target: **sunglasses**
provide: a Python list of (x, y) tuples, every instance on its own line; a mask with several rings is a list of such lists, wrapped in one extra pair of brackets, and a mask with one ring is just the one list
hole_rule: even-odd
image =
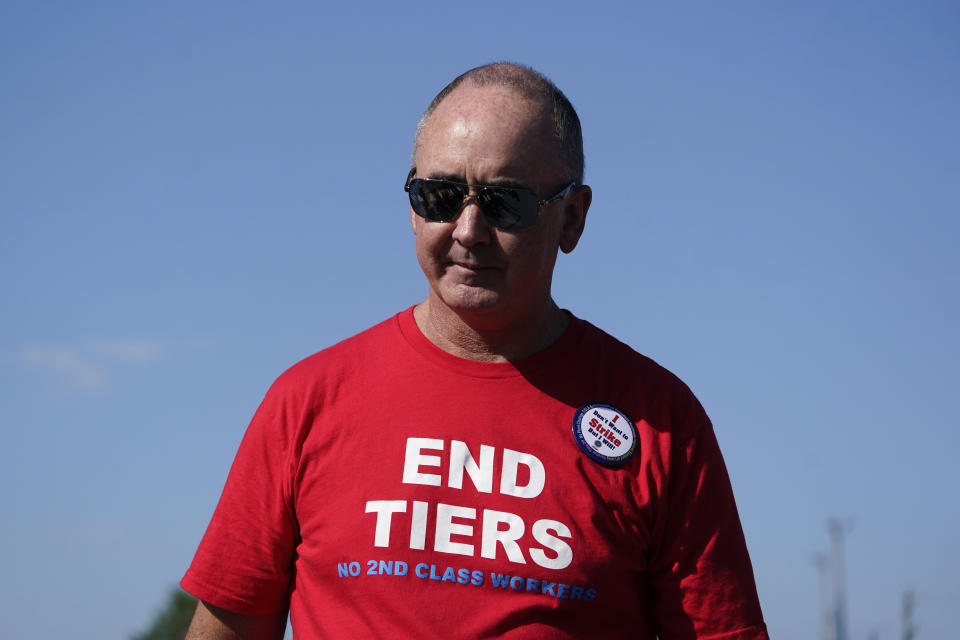
[(539, 199), (536, 193), (528, 189), (498, 186), (472, 185), (440, 179), (414, 178), (415, 168), (408, 175), (404, 190), (408, 193), (411, 206), (416, 214), (429, 221), (440, 222), (450, 222), (457, 218), (467, 198), (471, 196), (482, 211), (487, 222), (497, 228), (507, 230), (519, 230), (531, 227), (536, 223), (541, 209), (552, 202), (566, 198), (576, 186), (576, 182), (571, 182), (558, 193), (544, 200)]

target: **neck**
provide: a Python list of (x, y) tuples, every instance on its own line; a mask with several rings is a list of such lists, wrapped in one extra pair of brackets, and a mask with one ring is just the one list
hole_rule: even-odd
[(460, 313), (428, 298), (414, 308), (414, 317), (421, 332), (437, 347), (453, 355), (470, 360), (485, 362), (502, 362), (520, 359), (543, 350), (561, 337), (569, 324), (569, 317), (550, 299), (546, 308), (533, 317), (519, 318), (506, 318), (497, 314), (472, 314)]

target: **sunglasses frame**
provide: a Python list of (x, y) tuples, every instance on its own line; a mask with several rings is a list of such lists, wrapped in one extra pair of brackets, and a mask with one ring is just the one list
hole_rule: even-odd
[[(468, 199), (472, 198), (477, 199), (485, 191), (511, 191), (531, 194), (536, 199), (537, 205), (536, 212), (527, 220), (522, 215), (517, 224), (503, 226), (490, 219), (484, 210), (484, 216), (488, 223), (497, 228), (507, 230), (520, 230), (529, 228), (535, 225), (543, 208), (556, 201), (566, 199), (578, 184), (573, 180), (556, 194), (545, 199), (539, 199), (538, 195), (530, 189), (521, 187), (513, 187), (493, 185), (473, 185), (445, 179), (414, 178), (417, 168), (413, 167), (409, 172), (403, 190), (408, 193), (412, 210), (422, 218), (431, 222), (452, 222), (458, 218)], [(414, 202), (411, 187), (415, 181), (438, 184), (450, 185), (465, 188), (466, 193), (460, 206), (455, 213), (449, 220), (435, 219), (430, 218), (420, 212)], [(483, 212), (483, 207), (478, 200), (477, 204)], [(471, 189), (476, 190), (476, 193), (470, 194)]]

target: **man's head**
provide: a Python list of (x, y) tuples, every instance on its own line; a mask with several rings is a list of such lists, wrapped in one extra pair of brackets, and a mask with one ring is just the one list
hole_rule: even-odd
[(476, 67), (465, 72), (446, 85), (433, 99), (419, 120), (415, 134), (413, 155), (415, 159), (426, 124), (437, 107), (452, 91), (465, 82), (481, 87), (498, 86), (511, 89), (520, 95), (549, 109), (553, 130), (558, 152), (563, 159), (569, 179), (582, 185), (585, 164), (580, 120), (573, 106), (561, 90), (545, 76), (528, 67), (512, 63), (497, 62)]
[(581, 177), (582, 159), (578, 120), (572, 109), (561, 120), (568, 129), (575, 122), (577, 158), (572, 164), (568, 153), (563, 153), (554, 96), (562, 94), (538, 74), (522, 67), (501, 64), (480, 68), (488, 71), (475, 77), (476, 70), (463, 75), (438, 95), (418, 126), (412, 177), (429, 181), (444, 180), (465, 185), (463, 203), (446, 222), (429, 221), (411, 211), (411, 222), (416, 238), (418, 260), (432, 288), (428, 302), (477, 319), (481, 316), (503, 322), (534, 318), (552, 305), (550, 290), (557, 251), (571, 252), (580, 238), (591, 197), (590, 187), (579, 186), (557, 200), (541, 206), (532, 226), (518, 230), (502, 228), (495, 217), (486, 218), (481, 186), (512, 187), (534, 193), (533, 202), (547, 200)]

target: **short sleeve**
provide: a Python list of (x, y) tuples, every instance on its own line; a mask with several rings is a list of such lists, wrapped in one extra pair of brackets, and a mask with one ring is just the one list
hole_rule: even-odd
[(695, 427), (692, 434), (674, 448), (670, 465), (665, 511), (662, 515), (659, 540), (651, 568), (651, 577), (654, 589), (654, 609), (661, 639), (722, 638), (726, 640), (768, 640), (757, 595), (752, 569), (729, 479), (712, 426), (699, 404), (694, 400), (693, 414)]
[(244, 436), (215, 511), (191, 564), (180, 584), (186, 591), (215, 606), (238, 613), (258, 615), (276, 612), (287, 608), (298, 532), (291, 498), (290, 435), (296, 417), (294, 404), (286, 400), (275, 384), (257, 411)]

